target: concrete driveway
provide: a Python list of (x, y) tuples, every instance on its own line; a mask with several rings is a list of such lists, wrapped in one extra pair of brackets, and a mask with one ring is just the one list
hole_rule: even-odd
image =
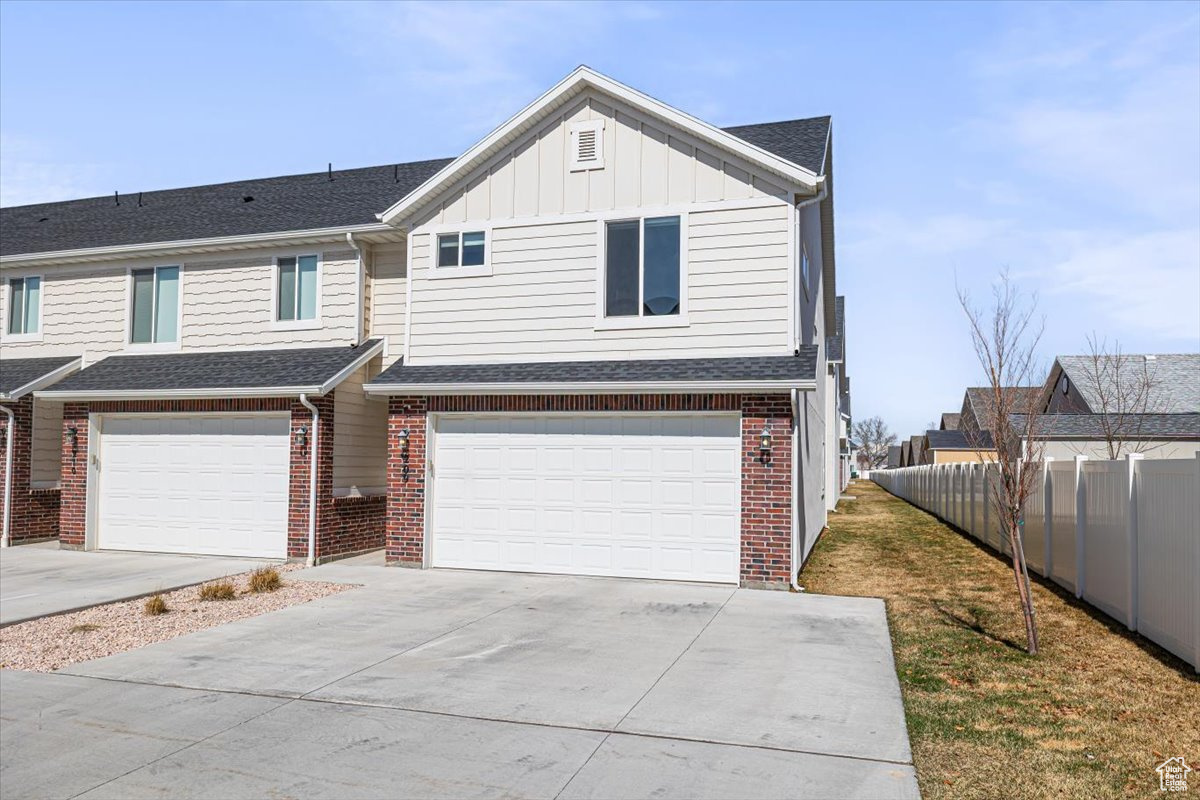
[(0, 673), (0, 779), (7, 797), (547, 797), (872, 797), (918, 797), (882, 603), (876, 600), (797, 595), (696, 585), (526, 575), (407, 570), (332, 564), (299, 575), (363, 584), (360, 589), (49, 674)]
[(57, 542), (35, 545), (22, 545), (0, 549), (0, 626), (48, 615), (63, 613), (99, 604), (118, 601), (176, 588), (250, 570), (264, 562), (254, 560), (120, 552), (87, 552), (58, 549)]

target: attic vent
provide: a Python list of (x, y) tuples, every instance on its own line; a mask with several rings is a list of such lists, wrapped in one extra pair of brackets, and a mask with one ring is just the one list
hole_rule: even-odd
[(252, 196), (247, 195), (242, 197), (242, 202), (245, 203), (249, 203), (254, 201), (254, 197)]
[(603, 141), (604, 119), (595, 120), (579, 121), (572, 123), (570, 129), (570, 171), (577, 171), (599, 169), (604, 168), (603, 151)]

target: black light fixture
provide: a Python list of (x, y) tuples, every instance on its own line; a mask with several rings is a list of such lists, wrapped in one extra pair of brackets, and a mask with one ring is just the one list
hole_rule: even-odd
[(72, 458), (76, 456), (78, 449), (78, 430), (76, 426), (72, 425), (67, 428), (66, 436), (71, 448)]
[(403, 463), (402, 470), (402, 475), (405, 480), (409, 477), (410, 435), (408, 429), (401, 429), (398, 434), (398, 442), (400, 451), (400, 455)]
[(760, 434), (760, 441), (759, 448), (762, 462), (765, 463), (770, 460), (772, 444), (772, 437), (768, 428), (764, 427)]
[(294, 440), (297, 447), (304, 449), (307, 445), (308, 431), (308, 427), (302, 424), (296, 431), (294, 435)]

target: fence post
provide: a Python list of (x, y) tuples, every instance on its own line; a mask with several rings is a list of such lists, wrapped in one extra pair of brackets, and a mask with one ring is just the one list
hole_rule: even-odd
[[(1193, 580), (1193, 635), (1192, 639), (1193, 651), (1193, 665), (1197, 673), (1200, 673), (1200, 580)], [(1195, 459), (1195, 479), (1193, 495), (1195, 506), (1193, 519), (1200, 519), (1200, 451), (1197, 451)], [(1200, 568), (1200, 551), (1194, 547), (1193, 552), (1198, 562), (1191, 565), (1193, 576), (1196, 570)]]
[(982, 529), (978, 538), (986, 545), (990, 545), (989, 530), (991, 512), (989, 471), (988, 467), (988, 463), (984, 462), (982, 469), (982, 494), (983, 510)]
[(1139, 588), (1138, 583), (1138, 537), (1139, 533), (1138, 525), (1136, 477), (1138, 470), (1138, 461), (1144, 457), (1139, 453), (1128, 453), (1126, 457), (1126, 471), (1128, 507), (1128, 522), (1127, 531), (1129, 552), (1128, 561), (1129, 572), (1127, 586), (1127, 626), (1132, 632), (1137, 630)]
[(1053, 457), (1045, 457), (1042, 462), (1043, 498), (1044, 556), (1043, 575), (1048, 578), (1052, 577), (1053, 554), (1052, 539), (1053, 523), (1053, 486), (1050, 471), (1050, 463), (1054, 461)]
[(1075, 541), (1076, 563), (1075, 595), (1078, 599), (1082, 598), (1084, 588), (1085, 558), (1086, 514), (1086, 486), (1083, 477), (1082, 463), (1089, 458), (1085, 455), (1075, 455), (1074, 460), (1075, 513)]
[(976, 463), (970, 462), (967, 467), (967, 475), (966, 479), (969, 493), (969, 520), (966, 529), (973, 537), (975, 534), (975, 506), (974, 483)]

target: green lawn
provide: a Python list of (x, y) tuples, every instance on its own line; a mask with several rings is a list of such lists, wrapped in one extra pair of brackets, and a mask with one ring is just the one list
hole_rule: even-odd
[(1160, 796), (1154, 767), (1166, 757), (1181, 755), (1198, 770), (1191, 775), (1191, 793), (1200, 797), (1200, 683), (1192, 667), (1044, 581), (1034, 586), (1042, 653), (1033, 658), (1024, 652), (1024, 630), (1010, 563), (972, 540), (867, 481), (858, 480), (848, 492), (858, 499), (842, 502), (801, 575), (801, 583), (812, 593), (884, 597), (918, 776), (924, 798), (1113, 798)]

